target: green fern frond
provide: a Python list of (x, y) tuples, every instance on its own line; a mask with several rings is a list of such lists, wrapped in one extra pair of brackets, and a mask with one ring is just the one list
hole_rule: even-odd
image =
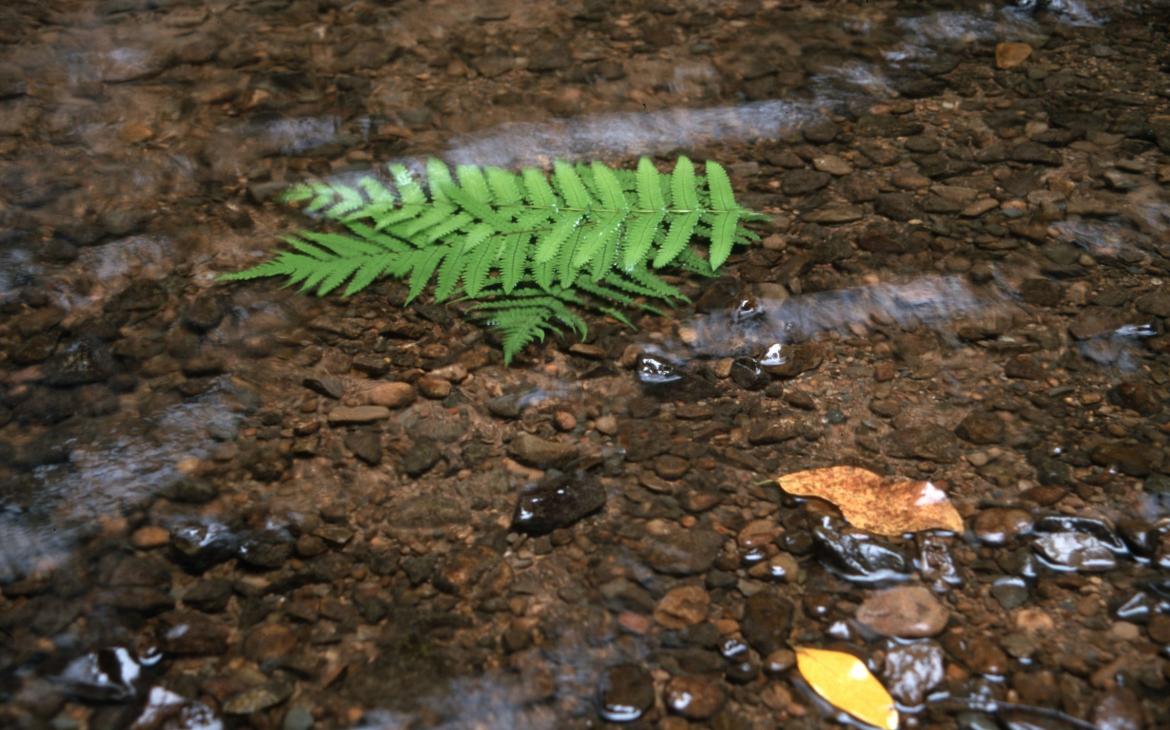
[[(340, 288), (345, 297), (357, 293), (384, 276), (408, 279), (408, 303), (421, 296), (432, 282), (435, 301), (447, 301), (459, 291), (475, 303), (469, 314), (500, 332), (506, 363), (526, 346), (566, 327), (584, 338), (588, 331), (580, 310), (591, 310), (632, 326), (624, 311), (633, 308), (660, 314), (663, 306), (686, 300), (682, 293), (650, 270), (670, 266), (709, 277), (728, 259), (736, 247), (753, 244), (759, 237), (744, 225), (763, 217), (737, 205), (727, 173), (719, 163), (707, 162), (701, 177), (689, 159), (681, 156), (670, 173), (661, 173), (649, 159), (640, 159), (635, 170), (613, 169), (601, 163), (577, 164), (556, 160), (550, 175), (533, 168), (516, 171), (462, 164), (453, 169), (436, 158), (425, 162), (425, 179), (419, 179), (403, 164), (388, 165), (384, 176), (364, 176), (352, 181), (313, 181), (291, 187), (283, 200), (304, 204), (306, 211), (334, 222), (334, 231), (306, 231), (283, 239), (290, 249), (259, 265), (219, 277), (231, 281), (283, 276), (289, 284), (322, 296)], [(706, 256), (690, 245), (697, 234), (708, 241)]]

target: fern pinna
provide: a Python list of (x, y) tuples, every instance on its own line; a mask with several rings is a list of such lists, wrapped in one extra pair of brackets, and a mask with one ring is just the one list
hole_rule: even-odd
[[(320, 181), (293, 186), (284, 198), (290, 202), (307, 202), (306, 212), (337, 222), (339, 232), (305, 231), (283, 239), (291, 249), (255, 267), (221, 277), (228, 281), (280, 275), (321, 296), (344, 285), (343, 296), (360, 291), (383, 275), (409, 279), (408, 301), (418, 297), (434, 279), (434, 299), (441, 302), (459, 294), (475, 302), (470, 313), (500, 331), (506, 363), (528, 343), (567, 326), (584, 338), (588, 331), (578, 309), (592, 309), (630, 325), (622, 306), (658, 312), (653, 302), (672, 304), (686, 297), (652, 271), (672, 264), (697, 274), (709, 275), (727, 259), (735, 245), (753, 242), (759, 238), (742, 224), (759, 216), (737, 205), (724, 167), (709, 161), (700, 177), (689, 159), (680, 156), (671, 174), (660, 173), (650, 160), (642, 157), (635, 172), (611, 168), (597, 161), (589, 165), (554, 162), (551, 179), (538, 168), (514, 173), (500, 168), (459, 165), (454, 171), (436, 158), (426, 162), (426, 188), (401, 164), (388, 165), (389, 180), (366, 176), (351, 184)], [(696, 232), (710, 241), (706, 260), (688, 246)]]

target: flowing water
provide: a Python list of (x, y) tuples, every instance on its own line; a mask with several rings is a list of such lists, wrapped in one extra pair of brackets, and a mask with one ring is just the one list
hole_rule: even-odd
[[(971, 2), (794, 0), (379, 2), (360, 0), (13, 0), (0, 10), (0, 726), (26, 728), (334, 728), (818, 727), (859, 722), (815, 695), (793, 667), (795, 647), (836, 648), (859, 656), (895, 697), (904, 728), (1153, 728), (1170, 726), (1170, 189), (1170, 4), (1162, 0)], [(382, 174), (386, 162), (548, 167), (552, 160), (667, 161), (680, 154), (723, 162), (742, 203), (765, 214), (759, 245), (735, 253), (716, 279), (674, 279), (691, 300), (666, 317), (639, 315), (636, 330), (593, 316), (587, 341), (552, 336), (504, 367), (496, 340), (464, 318), (464, 304), (404, 303), (406, 286), (387, 280), (350, 299), (308, 297), (265, 280), (223, 285), (215, 277), (257, 262), (308, 219), (278, 201), (290, 184)], [(851, 528), (828, 503), (784, 497), (771, 480), (784, 473), (835, 465), (863, 466), (883, 475), (927, 480), (957, 503), (966, 530), (879, 537)], [(872, 605), (894, 617), (881, 626), (863, 620)], [(917, 585), (934, 595), (925, 607), (910, 600)]]

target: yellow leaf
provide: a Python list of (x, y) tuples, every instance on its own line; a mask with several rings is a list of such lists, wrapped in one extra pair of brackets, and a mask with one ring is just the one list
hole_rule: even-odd
[(870, 725), (887, 730), (898, 730), (899, 716), (893, 700), (882, 685), (868, 670), (862, 661), (848, 653), (797, 646), (795, 650), (798, 671), (813, 690), (835, 707)]
[(885, 478), (860, 467), (836, 466), (798, 472), (780, 477), (776, 480), (782, 490), (792, 495), (815, 497), (829, 501), (838, 507), (846, 520), (853, 526), (879, 534), (897, 536), (907, 532), (941, 529), (962, 533), (964, 528), (962, 519), (944, 492), (929, 481), (916, 481)]

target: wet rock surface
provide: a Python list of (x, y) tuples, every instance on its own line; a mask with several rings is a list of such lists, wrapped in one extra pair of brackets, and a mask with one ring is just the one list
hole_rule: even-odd
[[(1164, 2), (926, 3), (476, 3), (471, 6), (363, 2), (48, 2), (0, 6), (0, 727), (513, 727), (820, 728), (833, 721), (798, 685), (794, 647), (842, 648), (864, 658), (915, 727), (1169, 727), (1170, 375), (1167, 365), (1170, 149)], [(503, 368), (497, 345), (463, 315), (464, 303), (405, 302), (409, 286), (387, 281), (351, 298), (301, 296), (270, 283), (216, 284), (215, 275), (242, 267), (305, 221), (278, 201), (288, 183), (367, 173), (385, 161), (433, 155), (496, 166), (685, 155), (724, 162), (740, 200), (762, 213), (760, 246), (736, 249), (716, 280), (663, 273), (690, 299), (668, 317), (637, 316), (637, 331), (590, 313), (587, 341), (549, 336)], [(787, 472), (836, 463), (932, 482), (959, 507), (967, 533), (879, 536), (850, 528), (829, 504), (785, 498), (770, 480)]]

